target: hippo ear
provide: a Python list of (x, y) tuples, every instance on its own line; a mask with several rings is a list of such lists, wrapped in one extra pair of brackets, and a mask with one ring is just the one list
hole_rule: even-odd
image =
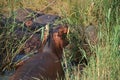
[(33, 21), (32, 20), (28, 20), (25, 22), (25, 26), (30, 27), (33, 23)]

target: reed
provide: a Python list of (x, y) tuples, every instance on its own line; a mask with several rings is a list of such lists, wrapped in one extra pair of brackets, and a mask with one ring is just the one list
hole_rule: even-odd
[[(1, 2), (0, 10), (2, 14), (4, 13), (8, 15), (11, 15), (13, 11), (20, 7), (26, 8), (30, 8), (36, 11), (42, 11), (46, 13), (53, 14), (57, 14), (61, 16), (63, 18), (61, 22), (65, 22), (69, 23), (70, 29), (69, 40), (70, 38), (70, 44), (73, 48), (65, 49), (65, 53), (63, 63), (65, 63), (65, 65), (66, 71), (65, 69), (66, 76), (66, 80), (119, 80), (120, 78), (120, 51), (120, 5), (120, 1), (118, 0), (58, 0), (54, 2), (53, 1), (53, 0), (5, 0)], [(16, 42), (12, 42), (14, 41), (9, 38), (8, 37), (12, 31), (13, 33), (14, 31), (15, 24), (7, 24), (5, 28), (3, 28), (1, 33), (0, 36), (0, 43), (4, 43), (4, 45), (0, 45), (0, 49), (2, 50), (6, 50), (7, 51), (7, 55), (5, 58), (4, 62), (8, 62), (1, 65), (6, 64), (8, 67), (13, 56), (12, 57), (9, 53), (13, 54), (19, 49), (21, 45), (26, 39), (20, 40)], [(90, 24), (91, 23), (92, 23), (97, 27), (98, 31), (98, 43), (94, 46), (91, 44), (89, 44), (90, 48), (89, 49), (96, 55), (94, 56), (90, 56), (88, 57), (86, 52), (81, 46), (85, 38), (83, 33), (86, 26)], [(81, 73), (78, 68), (80, 67), (78, 66), (73, 66), (71, 67), (68, 63), (74, 59), (74, 54), (76, 54), (76, 52), (83, 52), (82, 57), (80, 57), (80, 60), (84, 58), (88, 60), (88, 64)], [(0, 55), (4, 55), (3, 51), (2, 53), (1, 51)], [(5, 67), (1, 69), (6, 69), (6, 67)], [(3, 35), (4, 31), (6, 34)]]

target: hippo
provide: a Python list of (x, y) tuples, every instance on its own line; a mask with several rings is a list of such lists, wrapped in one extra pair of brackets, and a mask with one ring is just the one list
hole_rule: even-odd
[(68, 44), (69, 42), (67, 38), (68, 30), (68, 26), (66, 25), (64, 25), (59, 26), (51, 30), (50, 31), (49, 35), (48, 35), (45, 45), (43, 46), (43, 50), (39, 52), (39, 53), (25, 61), (23, 65), (18, 68), (15, 72), (9, 79), (10, 80), (33, 80), (39, 78), (37, 79), (44, 80), (54, 80), (58, 79), (63, 80), (65, 76), (64, 77), (64, 72), (62, 67), (61, 62), (63, 52), (63, 48), (65, 48)]

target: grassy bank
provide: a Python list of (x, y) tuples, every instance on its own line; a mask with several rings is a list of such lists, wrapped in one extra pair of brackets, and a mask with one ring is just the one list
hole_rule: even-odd
[[(70, 45), (73, 47), (66, 50), (65, 51), (65, 55), (64, 62), (62, 63), (66, 63), (66, 69), (67, 67), (66, 74), (66, 80), (119, 80), (120, 78), (120, 30), (120, 1), (118, 0), (56, 0), (33, 0), (35, 1), (29, 0), (5, 0), (0, 2), (1, 5), (0, 8), (1, 13), (10, 16), (14, 10), (21, 7), (26, 8), (30, 8), (36, 11), (42, 11), (46, 13), (55, 14), (57, 14), (63, 17), (63, 21), (69, 23), (70, 27), (70, 32), (71, 32), (69, 36), (70, 41)], [(82, 31), (87, 26), (91, 23), (94, 24), (98, 30), (98, 33), (96, 33), (98, 36), (98, 43), (95, 45), (89, 44), (89, 48), (91, 52), (95, 54), (95, 56), (87, 56), (88, 53), (83, 49), (81, 45), (84, 40), (84, 35)], [(80, 58), (84, 57), (88, 60), (88, 64), (84, 69), (82, 73), (78, 70), (79, 66), (70, 67), (67, 63), (73, 59), (77, 52), (81, 52), (85, 54), (80, 57)], [(4, 48), (7, 49), (8, 53), (7, 54), (11, 53), (12, 54), (16, 53), (17, 49), (19, 51), (21, 41), (18, 41), (16, 46), (12, 39), (8, 40), (2, 36), (2, 32), (0, 35), (0, 40), (2, 44), (2, 39), (6, 39), (4, 41), (5, 45)], [(5, 37), (9, 36), (13, 28), (16, 24), (8, 24), (7, 26), (6, 24), (7, 31), (5, 28), (3, 31), (5, 30)], [(14, 57), (15, 56), (8, 57), (11, 55), (8, 55), (5, 61), (11, 61), (8, 59), (13, 59), (10, 57)], [(1, 50), (4, 46), (0, 46)], [(10, 65), (6, 63), (6, 65), (8, 65), (9, 66)]]

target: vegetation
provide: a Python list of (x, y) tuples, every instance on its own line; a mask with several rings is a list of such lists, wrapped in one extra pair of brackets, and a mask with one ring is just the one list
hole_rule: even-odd
[[(21, 7), (26, 8), (30, 8), (36, 11), (42, 11), (46, 13), (54, 14), (58, 14), (58, 15), (63, 17), (62, 21), (66, 22), (69, 24), (70, 28), (70, 33), (69, 37), (70, 41), (70, 48), (65, 49), (65, 53), (63, 63), (65, 63), (66, 71), (65, 70), (66, 76), (66, 80), (119, 80), (120, 78), (120, 27), (120, 0), (33, 0), (2, 0), (4, 1), (0, 1), (1, 6), (0, 7), (1, 14), (6, 14), (4, 15), (8, 16), (12, 15), (14, 10)], [(14, 32), (14, 30), (16, 23), (11, 23), (13, 24), (6, 24), (5, 28), (0, 29), (0, 40), (0, 50), (1, 50), (0, 55), (4, 55), (4, 50), (8, 51), (7, 52), (4, 62), (6, 62), (7, 63), (2, 63), (6, 66), (2, 66), (1, 70), (8, 69), (5, 67), (9, 67), (14, 56), (9, 55), (12, 54), (12, 55), (16, 54), (18, 50), (19, 51), (22, 46), (22, 44), (27, 39), (22, 39), (15, 42), (9, 36), (11, 32)], [(84, 48), (83, 50), (84, 35), (83, 31), (90, 23), (94, 24), (97, 28), (98, 29), (98, 33), (96, 33), (98, 37), (98, 41), (97, 44), (93, 45), (89, 42), (89, 51), (93, 53), (90, 57)], [(79, 57), (81, 61), (83, 58), (87, 59), (88, 63), (81, 73), (80, 69), (79, 71), (80, 65), (76, 66), (70, 66), (68, 63), (74, 59), (74, 55), (81, 52), (82, 52), (82, 57)]]

